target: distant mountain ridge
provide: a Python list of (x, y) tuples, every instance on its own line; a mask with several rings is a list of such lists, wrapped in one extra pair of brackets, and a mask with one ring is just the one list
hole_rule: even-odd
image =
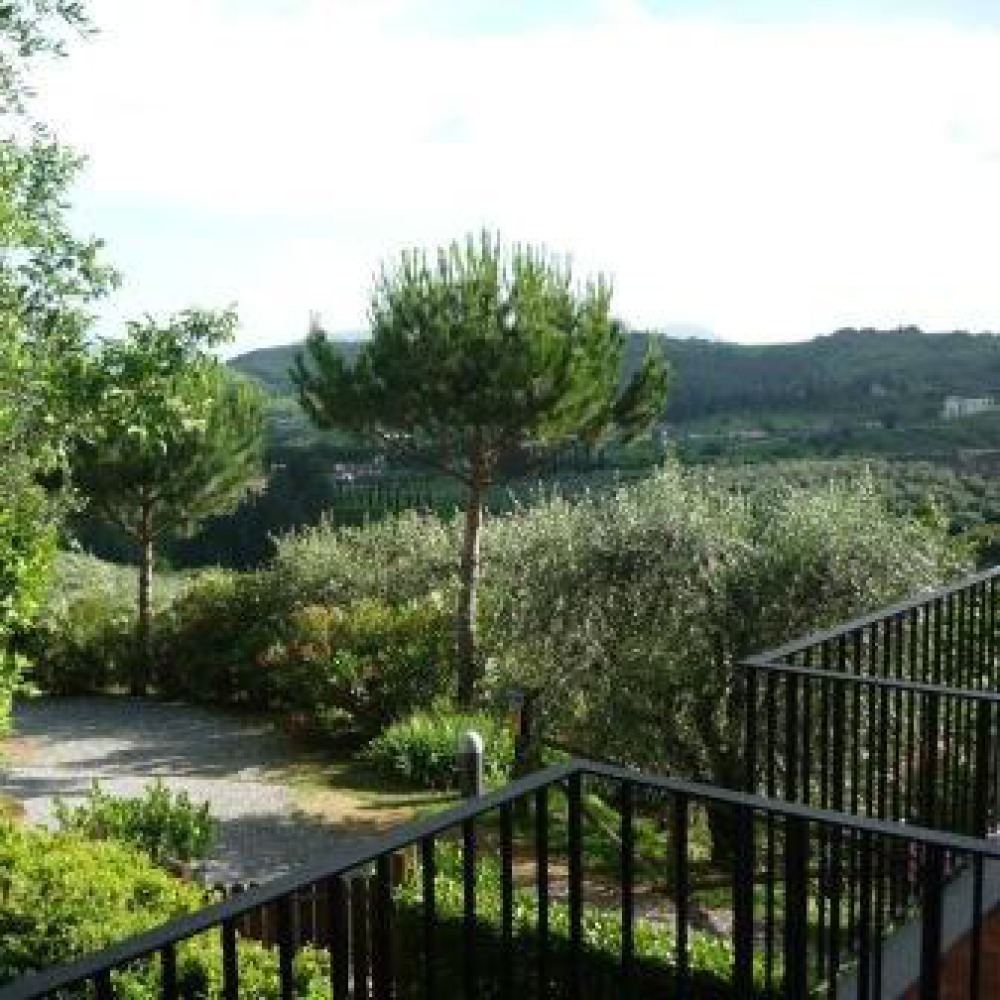
[[(630, 333), (626, 365), (630, 370), (642, 355), (650, 335), (658, 341), (674, 372), (667, 408), (667, 419), (677, 421), (740, 414), (801, 412), (812, 415), (835, 414), (879, 417), (937, 413), (945, 396), (1000, 396), (1000, 335), (989, 333), (925, 333), (913, 326), (894, 330), (846, 329), (799, 343), (771, 345), (744, 345), (696, 338)], [(288, 372), (301, 345), (293, 344), (255, 350), (231, 359), (230, 366), (256, 379), (273, 392), (283, 395), (292, 393)], [(344, 339), (336, 341), (349, 357), (355, 356), (365, 341)]]

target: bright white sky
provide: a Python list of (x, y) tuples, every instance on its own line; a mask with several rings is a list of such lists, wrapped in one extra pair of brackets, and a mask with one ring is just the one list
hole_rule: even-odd
[(615, 280), (615, 312), (637, 326), (693, 324), (728, 340), (759, 342), (800, 339), (847, 325), (1000, 329), (1000, 8), (993, 0), (819, 3), (802, 0), (695, 0), (657, 4), (626, 0), (90, 0), (101, 33), (44, 76), (39, 113), (91, 159), (75, 198), (79, 225), (104, 237), (126, 280), (101, 323), (111, 333), (123, 316), (237, 302), (243, 322), (239, 349), (299, 340), (314, 309), (332, 332), (364, 329), (368, 285), (380, 259), (408, 245), (433, 245), (485, 226), (571, 254), (580, 273), (603, 270)]

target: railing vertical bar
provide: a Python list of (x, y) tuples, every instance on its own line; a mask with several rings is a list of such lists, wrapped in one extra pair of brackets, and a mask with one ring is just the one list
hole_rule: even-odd
[(986, 648), (987, 674), (991, 691), (995, 691), (997, 687), (997, 660), (996, 656), (997, 600), (996, 577), (990, 577), (989, 611), (986, 632)]
[(873, 846), (871, 834), (864, 832), (859, 839), (860, 856), (859, 861), (859, 882), (860, 910), (858, 924), (858, 966), (859, 1000), (867, 1000), (871, 997), (872, 963), (873, 922), (872, 915), (873, 890), (872, 881), (872, 860)]
[(161, 975), (161, 997), (165, 1000), (175, 1000), (178, 996), (177, 965), (176, 947), (174, 943), (169, 943), (160, 950)]
[(635, 880), (634, 799), (633, 785), (626, 781), (621, 787), (620, 828), (621, 849), (620, 856), (621, 930), (621, 981), (622, 995), (627, 998), (633, 995), (634, 988), (634, 961), (635, 955), (634, 932), (634, 884)]
[[(800, 724), (802, 733), (801, 746), (801, 800), (805, 805), (810, 805), (812, 800), (812, 771), (811, 749), (812, 741), (810, 735), (812, 731), (812, 678), (803, 677), (801, 705), (802, 715)], [(806, 651), (806, 667), (812, 667), (812, 648)]]
[(989, 796), (992, 719), (992, 704), (984, 700), (977, 703), (974, 797), (973, 833), (976, 837), (984, 837), (988, 835), (989, 817), (988, 800)]
[(424, 995), (427, 1000), (432, 1000), (436, 995), (436, 972), (437, 964), (436, 943), (437, 921), (436, 886), (437, 867), (436, 862), (436, 842), (433, 837), (423, 838), (420, 845), (421, 862), (422, 896), (423, 970)]
[(672, 841), (674, 846), (676, 914), (675, 942), (676, 996), (679, 1000), (689, 1000), (691, 987), (689, 966), (688, 937), (690, 892), (688, 856), (688, 834), (689, 808), (686, 796), (678, 794), (674, 800)]
[(549, 821), (547, 788), (539, 788), (535, 794), (535, 842), (537, 907), (538, 911), (537, 926), (537, 979), (539, 996), (547, 996), (549, 991), (549, 974), (548, 970), (549, 948)]
[(111, 970), (105, 969), (98, 973), (94, 977), (94, 985), (97, 1000), (113, 1000), (113, 991), (111, 977)]
[[(768, 990), (773, 989), (775, 948), (776, 904), (775, 884), (776, 854), (776, 822), (773, 813), (768, 813), (764, 818), (766, 837), (766, 847), (764, 899), (764, 956), (765, 980)], [(822, 913), (819, 918), (822, 922)]]
[(352, 971), (353, 989), (355, 996), (367, 997), (369, 980), (368, 919), (369, 902), (368, 889), (368, 878), (358, 875), (351, 880), (351, 931)]
[(373, 948), (372, 989), (374, 1000), (391, 1000), (394, 982), (392, 932), (392, 855), (384, 854), (378, 858), (372, 933)]
[(568, 897), (570, 944), (569, 969), (569, 1000), (579, 1000), (582, 990), (581, 964), (582, 960), (582, 904), (583, 876), (582, 853), (582, 776), (577, 772), (569, 776), (567, 786), (567, 839), (568, 861)]
[[(890, 818), (897, 820), (901, 819), (905, 744), (904, 737), (904, 693), (897, 687), (893, 695), (894, 712), (891, 720), (887, 720), (887, 725), (891, 725), (893, 749), (892, 813)], [(893, 653), (894, 672), (897, 679), (904, 680), (903, 662), (904, 620), (901, 616), (892, 621), (891, 626), (895, 639)], [(881, 811), (880, 818), (886, 818), (885, 812)]]
[[(958, 786), (964, 790), (964, 812), (962, 829), (979, 830), (980, 814), (980, 801), (977, 794), (978, 774), (972, 783), (962, 779), (964, 769), (970, 767), (977, 770), (980, 762), (978, 745), (980, 732), (980, 703), (964, 697), (964, 730), (965, 736), (963, 752), (963, 762), (960, 769)], [(988, 728), (983, 740), (988, 742)], [(983, 786), (983, 797), (985, 797), (985, 786)], [(977, 837), (983, 835), (976, 832)]]
[(934, 684), (940, 684), (942, 679), (943, 655), (942, 602), (941, 598), (936, 598), (933, 603), (933, 638), (934, 652), (932, 660), (932, 676)]
[(925, 845), (925, 868), (923, 878), (923, 905), (921, 931), (920, 1000), (939, 1000), (940, 994), (941, 941), (942, 931), (942, 902), (944, 879), (944, 850), (936, 845)]
[[(860, 789), (861, 732), (863, 722), (861, 709), (862, 685), (855, 683), (853, 689), (851, 733), (851, 811), (853, 815), (859, 815)], [(850, 849), (849, 854), (847, 888), (847, 917), (846, 940), (848, 950), (852, 950), (856, 939), (857, 896), (857, 853), (854, 839), (849, 833), (847, 840)], [(856, 630), (854, 634), (855, 663), (860, 663), (864, 636), (860, 630)], [(868, 635), (874, 635), (874, 625)]]
[(332, 992), (334, 1000), (348, 1000), (349, 988), (349, 943), (350, 931), (348, 911), (348, 898), (349, 892), (347, 884), (341, 876), (335, 875), (326, 879), (328, 941), (327, 946), (330, 958)]
[[(906, 699), (907, 704), (906, 713), (906, 758), (907, 772), (903, 796), (903, 817), (908, 819), (912, 817), (916, 759), (916, 720), (917, 704), (913, 691), (908, 691)], [(916, 662), (917, 662), (919, 637), (922, 633), (917, 610), (912, 609), (909, 616), (910, 625), (909, 656), (911, 678), (916, 679)]]
[(466, 1000), (475, 1000), (478, 992), (476, 942), (476, 849), (475, 820), (469, 819), (462, 822), (463, 917), (463, 981)]
[(830, 848), (829, 885), (830, 905), (829, 960), (827, 979), (832, 985), (836, 982), (840, 969), (842, 914), (842, 888), (843, 884), (842, 853), (843, 831), (838, 827), (830, 831)]
[(798, 675), (790, 674), (784, 676), (785, 684), (785, 783), (784, 797), (788, 802), (798, 801), (796, 789), (797, 781), (798, 757), (797, 753), (800, 733), (798, 713)]
[(223, 922), (221, 929), (222, 952), (223, 996), (224, 1000), (236, 1000), (239, 995), (239, 980), (236, 925), (234, 921), (228, 920)]
[(513, 911), (514, 907), (513, 876), (513, 809), (511, 803), (506, 803), (500, 807), (500, 861), (501, 883), (501, 943), (500, 994), (503, 1000), (513, 1000)]
[(972, 859), (972, 872), (973, 884), (970, 943), (969, 997), (973, 1000), (979, 1000), (982, 988), (982, 950), (983, 890), (984, 868), (982, 855), (975, 855)]
[(295, 949), (292, 907), (293, 903), (293, 894), (287, 894), (279, 898), (277, 905), (277, 934), (278, 942), (280, 994), (283, 1000), (290, 1000), (294, 995), (293, 961)]
[(734, 992), (736, 996), (751, 996), (753, 992), (753, 929), (754, 875), (754, 819), (752, 811), (744, 806), (736, 809), (735, 822), (736, 846), (734, 862), (733, 901), (734, 935)]
[(888, 923), (886, 916), (887, 895), (886, 886), (887, 880), (886, 849), (885, 839), (880, 837), (875, 842), (875, 878), (876, 882), (875, 901), (875, 917), (873, 927), (872, 982), (870, 994), (873, 1000), (879, 1000), (882, 996), (882, 952), (885, 929)]
[(786, 1000), (798, 1000), (807, 995), (807, 901), (808, 893), (807, 870), (808, 840), (809, 833), (807, 822), (797, 817), (785, 817), (785, 862), (784, 985)]
[(757, 789), (757, 704), (757, 685), (758, 673), (754, 667), (748, 666), (745, 672), (744, 684), (745, 696), (745, 703), (744, 707), (746, 726), (745, 731), (746, 791), (751, 794), (755, 793)]
[(923, 825), (933, 827), (937, 825), (938, 817), (936, 806), (936, 792), (939, 731), (938, 724), (939, 708), (938, 693), (927, 692), (923, 716), (924, 720), (924, 731), (922, 741), (922, 748), (924, 752), (921, 819)]

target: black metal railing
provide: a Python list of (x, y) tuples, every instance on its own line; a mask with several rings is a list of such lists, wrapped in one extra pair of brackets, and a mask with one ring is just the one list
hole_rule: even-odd
[[(1000, 989), (983, 958), (989, 915), (1000, 899), (1000, 846), (956, 835), (923, 830), (575, 760), (528, 776), (497, 792), (334, 853), (329, 858), (65, 966), (26, 974), (0, 992), (2, 1000), (58, 995), (263, 996), (287, 998), (317, 992), (302, 961), (306, 952), (325, 993), (335, 998), (648, 997), (873, 997), (914, 991), (922, 998), (937, 998), (945, 984), (959, 983), (974, 998)], [(721, 823), (731, 831), (729, 856), (708, 858), (706, 829)], [(955, 895), (955, 871), (971, 883), (967, 895)]]
[(1000, 828), (998, 741), (1000, 730), (1000, 672), (997, 604), (1000, 569), (994, 568), (945, 588), (753, 657), (745, 663), (747, 722), (747, 789), (809, 805), (980, 836)]

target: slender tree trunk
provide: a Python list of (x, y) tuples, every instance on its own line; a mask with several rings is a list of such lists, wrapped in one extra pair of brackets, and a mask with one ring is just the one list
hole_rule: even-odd
[(152, 669), (152, 626), (151, 599), (153, 564), (153, 529), (152, 506), (150, 502), (144, 502), (141, 509), (141, 517), (139, 534), (140, 556), (138, 602), (138, 654), (133, 672), (132, 695), (145, 695)]
[(476, 658), (476, 618), (477, 604), (476, 595), (479, 573), (479, 554), (483, 496), (485, 489), (478, 476), (474, 476), (469, 492), (466, 510), (464, 539), (462, 552), (460, 588), (456, 621), (456, 643), (458, 682), (458, 702), (461, 707), (471, 707), (474, 695), (474, 688), (477, 675)]

